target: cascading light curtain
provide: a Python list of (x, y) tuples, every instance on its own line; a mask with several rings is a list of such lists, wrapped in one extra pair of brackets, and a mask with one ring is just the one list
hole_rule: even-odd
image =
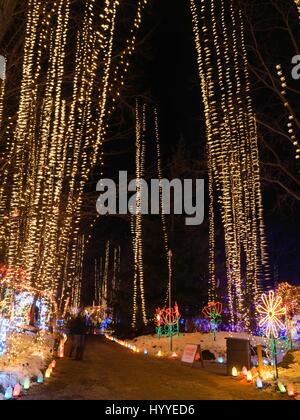
[[(164, 244), (165, 254), (167, 264), (168, 268), (168, 273), (172, 273), (172, 263), (169, 257), (170, 246), (169, 245), (170, 241), (169, 240), (169, 236), (167, 227), (167, 223), (163, 199), (162, 189), (160, 186), (160, 207), (161, 223), (162, 227)], [(161, 156), (160, 135), (159, 123), (158, 112), (155, 107), (154, 114), (155, 135), (156, 141), (156, 150), (157, 168), (158, 176), (160, 183), (163, 179), (162, 160)], [(165, 307), (168, 304), (169, 298), (169, 278), (168, 280), (166, 298), (163, 303)]]
[[(130, 58), (135, 49), (137, 33), (141, 25), (143, 12), (148, 0), (137, 1), (124, 48), (114, 57), (116, 46), (116, 29), (121, 13), (121, 3), (114, 0), (104, 0), (101, 14), (95, 0), (86, 0), (82, 26), (78, 28), (74, 70), (71, 81), (72, 87), (72, 98), (65, 94), (66, 56), (70, 44), (71, 0), (44, 1), (28, 0), (28, 8), (23, 63), (23, 75), (20, 90), (19, 107), (15, 124), (9, 121), (5, 133), (5, 141), (9, 148), (6, 157), (8, 168), (1, 172), (1, 180), (10, 191), (0, 189), (0, 195), (5, 198), (1, 203), (1, 222), (6, 235), (4, 247), (11, 280), (16, 279), (20, 267), (26, 272), (26, 282), (39, 289), (48, 290), (66, 302), (74, 297), (74, 281), (77, 277), (78, 242), (84, 189), (92, 168), (103, 163), (101, 146), (107, 133), (108, 119), (116, 105), (116, 101), (130, 65)], [(6, 198), (9, 202), (9, 216), (4, 215)], [(60, 308), (67, 306), (61, 302)], [(78, 300), (79, 293), (78, 288), (76, 294)]]
[(247, 67), (247, 54), (245, 44), (243, 21), (237, 2), (233, 0), (190, 0), (200, 79), (205, 112), (209, 177), (210, 215), (210, 260), (209, 265), (210, 275), (209, 296), (212, 301), (217, 297), (216, 263), (215, 254), (217, 213), (221, 215), (225, 246), (228, 301), (232, 326), (238, 326), (249, 330), (255, 327), (256, 309), (261, 292), (269, 280), (268, 257), (266, 249), (265, 230), (263, 219), (263, 210), (256, 120), (250, 93), (251, 89)]
[(133, 328), (137, 327), (139, 303), (140, 303), (142, 315), (142, 320), (145, 326), (148, 323), (146, 311), (146, 307), (144, 283), (144, 264), (143, 241), (143, 225), (142, 202), (142, 196), (143, 192), (142, 187), (142, 180), (145, 174), (145, 155), (146, 145), (145, 141), (146, 123), (146, 105), (142, 106), (141, 107), (137, 100), (136, 105), (136, 188), (135, 213), (131, 218), (131, 227), (134, 261), (134, 273), (133, 296), (133, 313), (132, 326)]
[(0, 59), (0, 67), (1, 65), (0, 72), (0, 130), (1, 128), (2, 122), (3, 106), (3, 102), (5, 89), (6, 71), (6, 60), (5, 58), (1, 56)]
[(295, 159), (300, 161), (300, 143), (299, 139), (297, 135), (297, 129), (299, 125), (299, 121), (289, 101), (287, 93), (287, 79), (285, 75), (281, 64), (276, 65), (276, 70), (281, 89), (281, 94), (284, 102), (283, 103), (287, 113), (288, 113), (287, 132), (289, 139), (295, 150)]
[(100, 306), (105, 309), (109, 308), (108, 307), (109, 299), (109, 284), (110, 286), (109, 279), (110, 258), (111, 245), (109, 240), (106, 244), (105, 251), (104, 268), (102, 285), (101, 286), (101, 299)]

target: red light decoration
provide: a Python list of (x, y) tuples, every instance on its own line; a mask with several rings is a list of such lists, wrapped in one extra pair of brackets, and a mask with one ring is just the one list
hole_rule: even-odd
[(223, 307), (222, 303), (218, 302), (209, 302), (207, 306), (202, 311), (206, 318), (212, 318), (215, 316), (221, 316), (221, 315), (223, 312)]
[[(181, 316), (178, 305), (176, 302), (174, 308), (166, 308), (162, 309), (158, 308), (156, 309), (155, 320), (157, 334), (160, 339), (164, 335), (165, 337), (169, 337), (172, 342), (172, 337), (177, 334), (179, 334), (179, 330), (180, 328), (179, 323)], [(172, 343), (171, 344), (171, 351), (172, 349)]]
[(163, 319), (162, 314), (163, 316), (163, 310), (161, 308), (157, 308), (156, 311), (155, 318), (156, 332), (159, 339), (161, 338), (163, 333), (162, 329), (163, 325)]
[(216, 335), (218, 328), (218, 326), (221, 322), (221, 316), (223, 312), (223, 307), (222, 303), (218, 302), (209, 302), (207, 306), (205, 307), (204, 308), (202, 312), (204, 316), (210, 320), (210, 324), (211, 332), (214, 337), (215, 342), (216, 340)]

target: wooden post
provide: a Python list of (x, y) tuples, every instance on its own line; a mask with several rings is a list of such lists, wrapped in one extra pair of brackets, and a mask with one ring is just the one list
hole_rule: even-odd
[(257, 349), (258, 363), (258, 371), (261, 376), (263, 369), (263, 360), (262, 345), (257, 345)]

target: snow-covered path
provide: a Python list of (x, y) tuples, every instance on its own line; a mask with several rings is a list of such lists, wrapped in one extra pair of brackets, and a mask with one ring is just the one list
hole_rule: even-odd
[(258, 391), (253, 386), (239, 383), (225, 376), (221, 372), (217, 373), (212, 370), (217, 368), (193, 369), (181, 365), (179, 361), (164, 360), (147, 357), (141, 354), (135, 354), (113, 343), (105, 341), (104, 338), (96, 337), (88, 340), (85, 362), (78, 362), (67, 359), (58, 362), (58, 366), (55, 373), (46, 385), (33, 387), (30, 391), (22, 400), (118, 400), (127, 399), (148, 400), (152, 399), (177, 400), (235, 399), (277, 399), (282, 397), (266, 391)]

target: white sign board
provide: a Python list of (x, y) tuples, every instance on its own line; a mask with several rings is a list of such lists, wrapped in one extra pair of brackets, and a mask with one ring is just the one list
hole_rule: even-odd
[(203, 361), (202, 360), (202, 355), (200, 346), (196, 344), (187, 344), (184, 350), (184, 352), (181, 360), (182, 362), (190, 365), (194, 365), (195, 361), (200, 361), (202, 365)]

